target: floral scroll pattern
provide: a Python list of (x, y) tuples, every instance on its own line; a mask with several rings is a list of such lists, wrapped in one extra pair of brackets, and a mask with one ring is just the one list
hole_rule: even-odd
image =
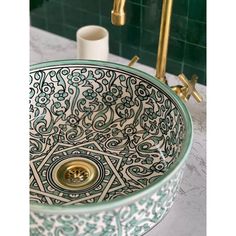
[[(31, 200), (47, 204), (63, 204), (63, 202), (47, 200), (43, 194), (44, 190), (40, 189), (38, 179), (34, 175), (34, 169), (39, 171), (43, 167), (39, 165), (46, 157), (55, 158), (56, 146), (76, 147), (90, 143), (96, 146), (99, 153), (104, 156), (108, 155), (113, 156), (114, 160), (110, 159), (109, 163), (113, 163), (111, 175), (116, 171), (120, 177), (120, 186), (111, 191), (107, 192), (102, 200), (110, 200), (122, 197), (139, 190), (156, 180), (165, 173), (178, 157), (180, 153), (185, 130), (182, 114), (177, 104), (166, 93), (146, 79), (118, 69), (98, 66), (68, 65), (63, 67), (58, 66), (30, 71), (30, 158), (32, 166), (31, 173), (31, 187), (34, 191)], [(96, 150), (88, 154), (96, 157)], [(49, 191), (53, 192), (52, 186), (48, 186)], [(118, 158), (122, 160), (117, 164)], [(40, 194), (34, 193), (41, 190)]]

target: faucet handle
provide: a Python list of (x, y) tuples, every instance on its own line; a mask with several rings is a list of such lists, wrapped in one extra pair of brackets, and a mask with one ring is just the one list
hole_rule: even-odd
[(182, 99), (187, 102), (189, 99), (191, 95), (195, 98), (195, 100), (199, 103), (203, 100), (202, 97), (196, 89), (195, 86), (197, 82), (198, 78), (197, 75), (193, 75), (191, 79), (192, 80), (188, 80), (186, 76), (183, 73), (178, 76), (179, 80), (184, 84), (181, 86), (180, 85), (172, 87), (172, 90)]
[(128, 65), (128, 67), (131, 67), (140, 59), (136, 54), (130, 61)]

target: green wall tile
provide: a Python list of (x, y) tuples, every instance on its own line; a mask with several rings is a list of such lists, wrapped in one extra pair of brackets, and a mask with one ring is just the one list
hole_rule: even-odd
[(170, 39), (169, 41), (168, 54), (168, 58), (172, 59), (173, 60), (180, 61), (180, 63), (183, 59), (184, 57), (184, 51), (185, 43), (182, 41), (175, 39)]
[(194, 67), (188, 65), (184, 65), (184, 74), (189, 78), (187, 79), (191, 79), (192, 75), (195, 74), (198, 76), (198, 82), (202, 84), (206, 84), (206, 72), (205, 70), (201, 70)]
[[(30, 0), (30, 21), (31, 25), (38, 27), (74, 40), (76, 40), (75, 35), (78, 28), (85, 25), (94, 24), (103, 26), (109, 31), (110, 39), (109, 43), (110, 47), (110, 52), (130, 59), (134, 55), (139, 53), (140, 58), (140, 62), (155, 68), (157, 47), (159, 35), (162, 4), (162, 0), (127, 0), (126, 5), (126, 16), (127, 18), (126, 25), (122, 27), (113, 26), (110, 19), (113, 2), (112, 0)], [(197, 72), (201, 75), (200, 82), (205, 84), (206, 80), (206, 18), (206, 0), (174, 0), (168, 53), (167, 68), (167, 72), (178, 74), (183, 70), (189, 75)]]
[(136, 47), (124, 44), (121, 44), (121, 56), (126, 58), (128, 59), (132, 59), (132, 57), (136, 55), (139, 56), (139, 49)]
[[(150, 66), (155, 68), (156, 67), (156, 63), (157, 57), (155, 53), (151, 53), (147, 51), (141, 50), (140, 51), (140, 58), (139, 62), (145, 64), (149, 65)], [(172, 73), (177, 75), (181, 73), (182, 63), (169, 59), (168, 58), (167, 65), (167, 71), (168, 73)]]
[(136, 26), (140, 26), (141, 22), (141, 6), (136, 4), (130, 3), (132, 2), (127, 2), (126, 7), (126, 24), (134, 25)]
[(48, 22), (52, 23), (52, 24), (56, 23), (54, 24), (61, 24), (62, 26), (63, 20), (63, 16), (62, 5), (60, 3), (53, 1), (48, 1), (47, 3), (46, 1), (45, 8), (45, 14), (46, 12)]
[(101, 15), (109, 17), (111, 17), (111, 12), (113, 5), (113, 1), (104, 0), (100, 0), (100, 11)]
[(64, 36), (63, 31), (64, 33), (64, 26), (60, 23), (52, 22), (48, 22), (47, 25), (47, 30), (55, 34), (57, 34), (63, 36)]
[(63, 25), (63, 36), (75, 41), (76, 41), (76, 34), (77, 28), (67, 25)]
[(110, 53), (111, 53), (115, 54), (120, 55), (121, 49), (121, 43), (118, 41), (109, 41), (109, 49)]
[(76, 9), (70, 6), (66, 5), (64, 7), (64, 23), (71, 26), (76, 27), (81, 26), (82, 24), (83, 18), (81, 16), (83, 15), (82, 11)]
[(189, 18), (192, 19), (204, 22), (206, 22), (206, 0), (190, 0), (189, 3), (190, 4), (189, 7)]
[(155, 53), (157, 52), (157, 48), (159, 35), (157, 33), (149, 32), (151, 31), (142, 30), (141, 44), (141, 48), (145, 50), (150, 52)]
[(31, 14), (30, 21), (31, 25), (39, 28), (47, 30), (46, 29), (46, 19), (43, 17), (37, 15)]
[(126, 25), (121, 28), (121, 42), (128, 45), (133, 46), (139, 47), (140, 43), (140, 28), (130, 25)]
[(61, 0), (63, 4), (63, 5), (67, 5), (76, 9), (81, 9), (81, 6), (83, 2), (82, 0), (78, 1), (79, 0)]
[(95, 13), (98, 14), (99, 8), (99, 0), (82, 0), (84, 1), (79, 1), (81, 9), (83, 9), (89, 12)]
[(69, 6), (64, 6), (64, 23), (73, 27), (79, 27), (83, 25), (83, 18), (80, 16), (84, 14), (80, 11), (76, 10)]
[(142, 2), (142, 0), (130, 0), (130, 2), (136, 3), (140, 5)]
[(173, 38), (184, 40), (186, 39), (187, 23), (187, 17), (180, 16), (176, 15), (172, 15), (171, 24), (170, 33), (170, 37), (175, 37)]
[(189, 20), (188, 24), (187, 37), (187, 41), (191, 43), (197, 44), (202, 46), (206, 46), (206, 24), (201, 22), (190, 20)]
[(184, 59), (184, 63), (185, 63), (193, 67), (200, 69), (205, 69), (206, 65), (206, 48), (200, 47), (201, 46), (192, 45), (188, 43), (186, 43)]
[(99, 24), (99, 15), (98, 15), (91, 13), (86, 12), (81, 10), (78, 10), (70, 6), (64, 6), (64, 23), (73, 27), (78, 28), (85, 25), (94, 24)]
[(150, 66), (153, 67), (155, 67), (156, 63), (156, 59), (157, 57), (155, 53), (152, 53), (141, 49), (139, 54), (140, 58), (139, 62)]
[(30, 0), (30, 11), (34, 13), (35, 14), (40, 15), (44, 15), (45, 10), (44, 5), (47, 2), (44, 0)]
[(143, 0), (141, 1), (142, 5), (148, 6), (152, 8), (153, 7), (161, 9), (162, 5), (162, 0)]
[(179, 75), (182, 71), (182, 63), (181, 63), (178, 61), (173, 60), (169, 59), (167, 61), (167, 65), (166, 70), (167, 72), (172, 74)]
[(143, 6), (141, 10), (142, 10), (142, 20), (141, 27), (146, 30), (149, 30), (155, 32), (159, 32), (160, 28), (161, 12), (161, 10), (156, 6), (158, 5), (154, 5), (154, 7), (149, 7)]
[(173, 3), (173, 13), (181, 16), (187, 16), (188, 12), (188, 7), (189, 1), (193, 1), (191, 0), (174, 0)]

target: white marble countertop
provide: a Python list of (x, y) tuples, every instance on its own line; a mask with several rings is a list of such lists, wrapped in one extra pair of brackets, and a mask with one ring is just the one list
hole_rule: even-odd
[[(192, 116), (194, 128), (194, 135), (193, 144), (189, 159), (187, 162), (186, 168), (182, 184), (175, 202), (172, 208), (164, 220), (148, 233), (145, 236), (206, 236), (206, 87), (198, 83), (197, 88), (203, 97), (204, 101), (200, 104), (197, 104), (194, 99), (190, 99), (187, 106)], [(30, 30), (30, 64), (52, 60), (65, 59), (72, 59), (76, 58), (76, 44), (75, 42), (53, 34), (31, 27)], [(136, 63), (134, 67), (154, 75), (155, 71), (154, 68)], [(122, 64), (128, 64), (129, 60), (110, 54), (109, 57), (109, 61), (113, 61)], [(172, 75), (167, 74), (167, 77), (170, 84), (176, 83), (176, 77)]]

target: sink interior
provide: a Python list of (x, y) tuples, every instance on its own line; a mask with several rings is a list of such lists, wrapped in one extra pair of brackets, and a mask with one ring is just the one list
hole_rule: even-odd
[(186, 132), (182, 109), (179, 104), (167, 90), (150, 80), (146, 74), (131, 69), (110, 64), (85, 63), (81, 62), (73, 63), (68, 62), (62, 65), (55, 63), (33, 67), (30, 73), (30, 199), (32, 203), (55, 205), (78, 205), (111, 200), (124, 197), (134, 192), (139, 191), (152, 183), (168, 172), (170, 168), (179, 158)]

